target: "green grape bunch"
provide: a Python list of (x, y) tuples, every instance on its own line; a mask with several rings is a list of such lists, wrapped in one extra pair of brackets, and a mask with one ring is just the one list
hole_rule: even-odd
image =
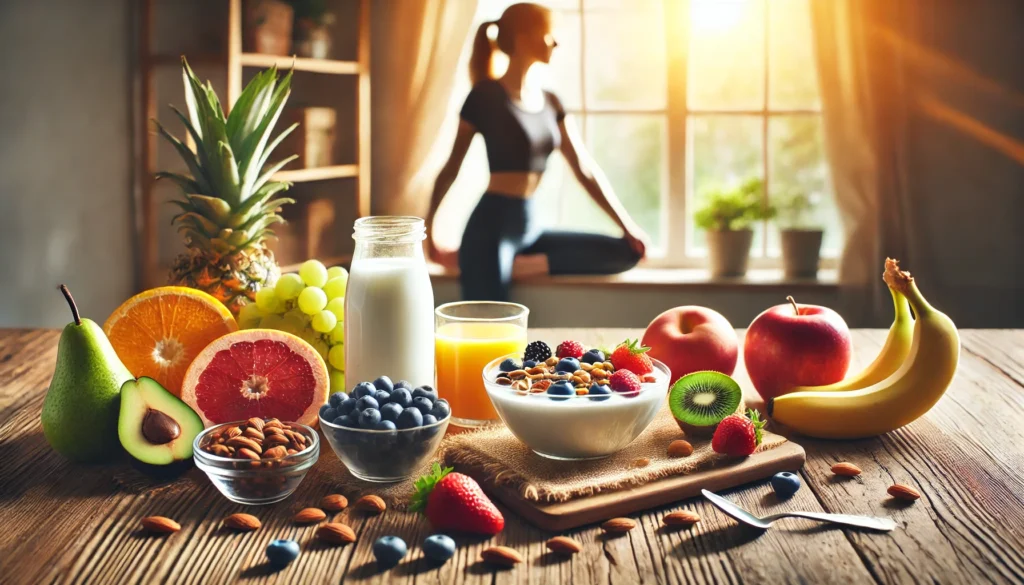
[(264, 287), (257, 292), (255, 302), (242, 307), (237, 318), (240, 329), (275, 329), (296, 335), (312, 345), (329, 365), (331, 389), (345, 389), (344, 332), (344, 297), (348, 279), (348, 271), (338, 266), (327, 268), (319, 260), (311, 259), (301, 265), (298, 272), (281, 275), (274, 287)]

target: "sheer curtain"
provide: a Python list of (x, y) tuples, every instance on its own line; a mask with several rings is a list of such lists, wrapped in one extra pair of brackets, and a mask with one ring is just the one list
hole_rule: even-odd
[(821, 87), (826, 149), (833, 179), (837, 205), (843, 220), (846, 240), (840, 264), (840, 280), (846, 313), (854, 323), (879, 323), (891, 314), (891, 302), (881, 279), (884, 257), (893, 256), (911, 265), (906, 207), (908, 203), (905, 172), (905, 132), (908, 108), (898, 33), (901, 17), (900, 3), (887, 0), (830, 0), (812, 2), (816, 59)]
[(469, 35), (478, 0), (376, 0), (373, 4), (372, 103), (373, 213), (425, 215), (429, 199), (429, 192), (441, 164), (431, 156), (431, 150), (445, 120), (462, 50)]

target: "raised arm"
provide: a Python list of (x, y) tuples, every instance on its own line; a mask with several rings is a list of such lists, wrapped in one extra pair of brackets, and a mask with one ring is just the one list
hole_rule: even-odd
[(592, 198), (613, 220), (623, 231), (625, 237), (636, 252), (642, 256), (645, 255), (648, 239), (643, 230), (634, 222), (617, 197), (604, 174), (589, 154), (571, 118), (565, 117), (559, 123), (561, 138), (561, 151), (578, 181)]
[(427, 215), (425, 219), (427, 229), (428, 253), (432, 259), (442, 264), (449, 263), (441, 261), (444, 256), (437, 248), (434, 238), (433, 222), (437, 211), (444, 197), (451, 187), (458, 174), (476, 131), (475, 127), (466, 121), (460, 119), (456, 137), (449, 157), (439, 174), (435, 182)]

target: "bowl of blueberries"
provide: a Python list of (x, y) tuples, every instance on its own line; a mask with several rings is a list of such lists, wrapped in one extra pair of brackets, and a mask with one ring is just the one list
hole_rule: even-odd
[(326, 439), (338, 457), (353, 475), (366, 481), (377, 482), (395, 482), (409, 478), (431, 459), (444, 436), (450, 419), (451, 410), (447, 401), (438, 397), (436, 390), (427, 384), (414, 388), (406, 381), (393, 382), (385, 375), (371, 382), (360, 382), (349, 392), (336, 392), (330, 395), (328, 403), (322, 406), (319, 412), (320, 425)]

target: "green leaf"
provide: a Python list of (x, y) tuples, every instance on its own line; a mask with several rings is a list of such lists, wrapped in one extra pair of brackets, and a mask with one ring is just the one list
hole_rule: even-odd
[(186, 194), (186, 198), (199, 213), (206, 217), (210, 218), (219, 225), (224, 226), (229, 222), (232, 214), (232, 207), (225, 201), (219, 197), (194, 194)]
[(239, 154), (239, 160), (242, 161), (243, 167), (240, 172), (243, 178), (243, 192), (248, 194), (259, 188), (259, 182), (257, 178), (263, 166), (260, 161), (264, 160), (264, 149), (290, 94), (290, 85), (293, 73), (289, 71), (274, 91), (269, 109), (251, 135), (245, 137), (242, 148)]
[(253, 188), (257, 190), (262, 188), (266, 182), (270, 180), (271, 176), (293, 160), (297, 159), (299, 155), (293, 155), (276, 163), (262, 175), (257, 180)]
[(269, 182), (262, 188), (247, 199), (235, 210), (232, 224), (227, 227), (236, 228), (246, 222), (255, 213), (261, 213), (265, 202), (277, 192), (288, 189), (291, 183), (283, 182)]
[(251, 134), (264, 115), (269, 105), (276, 83), (277, 72), (275, 66), (257, 74), (248, 84), (233, 106), (227, 118), (226, 131), (234, 149), (241, 151), (244, 138)]
[(300, 125), (296, 122), (283, 131), (265, 148), (262, 156), (258, 164), (257, 168), (262, 169), (266, 163), (273, 151), (279, 144)]
[(425, 512), (430, 493), (432, 492), (438, 482), (442, 479), (449, 473), (453, 471), (452, 467), (441, 468), (439, 464), (435, 462), (430, 472), (426, 475), (421, 477), (414, 482), (414, 487), (415, 491), (410, 500), (410, 504), (408, 510), (411, 512)]
[(226, 200), (233, 208), (240, 203), (240, 186), (238, 168), (236, 161), (230, 146), (227, 142), (219, 142), (218, 144), (220, 161), (221, 165), (220, 170), (220, 188), (218, 194), (222, 198)]
[(158, 133), (172, 144), (193, 175), (193, 179), (198, 185), (201, 192), (211, 192), (210, 186), (203, 173), (195, 154), (189, 149), (178, 139), (168, 132), (159, 121), (153, 120), (156, 125)]
[(166, 179), (170, 180), (177, 184), (186, 193), (191, 193), (200, 191), (198, 183), (191, 178), (175, 173), (163, 171), (155, 173), (155, 177), (157, 180)]
[[(184, 56), (182, 56), (182, 75), (185, 92), (186, 104), (192, 126), (194, 127), (201, 138), (202, 136), (199, 117), (197, 111), (196, 95), (194, 91), (189, 89), (193, 86), (192, 82), (194, 79), (196, 86), (200, 82), (188, 64)], [(197, 143), (202, 142), (199, 139)]]
[(200, 229), (205, 233), (216, 233), (221, 227), (221, 226), (202, 215), (193, 211), (189, 211), (177, 215), (171, 220), (183, 224), (187, 224), (192, 225)]
[(244, 233), (246, 240), (254, 237), (256, 233), (264, 230), (271, 225), (284, 222), (283, 218), (275, 214), (261, 216), (255, 216), (247, 225), (235, 230), (235, 234)]

